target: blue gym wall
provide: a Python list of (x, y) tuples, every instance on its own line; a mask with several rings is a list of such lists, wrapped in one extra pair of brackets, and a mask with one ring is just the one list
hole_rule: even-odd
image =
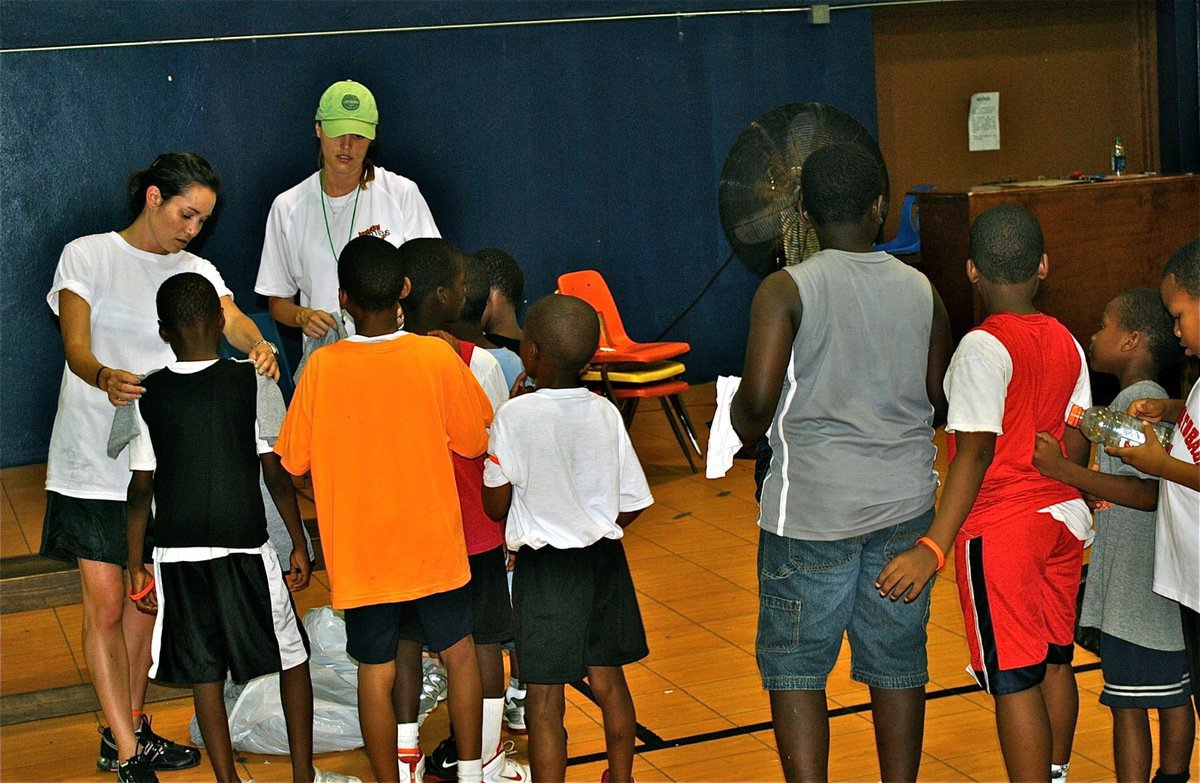
[[(0, 465), (44, 461), (63, 364), (60, 336), (44, 299), (62, 246), (74, 237), (126, 226), (123, 185), (127, 173), (165, 150), (194, 149), (210, 159), (225, 181), (218, 216), (194, 250), (216, 263), (244, 310), (265, 308), (252, 292), (267, 212), (273, 197), (315, 169), (313, 116), (318, 95), (332, 80), (354, 77), (372, 88), (381, 108), (378, 162), (418, 182), (444, 235), (467, 251), (486, 246), (506, 247), (525, 267), (528, 301), (553, 290), (559, 272), (590, 267), (603, 271), (635, 339), (653, 339), (691, 300), (730, 254), (717, 219), (716, 186), (726, 151), (744, 125), (778, 104), (811, 99), (837, 105), (875, 131), (875, 103), (870, 11), (834, 8), (830, 25), (813, 26), (807, 12), (688, 16), (673, 12), (784, 7), (769, 0), (609, 0), (605, 2), (291, 2), (5, 0), (0, 9), (0, 152), (5, 162), (0, 192), (0, 364), (4, 382), (0, 405)], [(735, 261), (669, 337), (692, 342), (688, 375), (695, 383), (740, 370), (749, 304), (757, 279)], [(666, 13), (658, 18), (220, 41), (218, 37)], [(90, 49), (52, 49), (69, 44), (192, 39), (196, 42)]]

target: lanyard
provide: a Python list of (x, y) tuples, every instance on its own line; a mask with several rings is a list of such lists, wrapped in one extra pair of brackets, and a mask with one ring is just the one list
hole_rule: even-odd
[[(336, 265), (338, 258), (338, 254), (334, 246), (331, 234), (328, 217), (325, 206), (325, 202), (326, 198), (323, 186), (323, 169), (319, 176), (319, 181), (322, 211), (328, 242)], [(347, 239), (347, 244), (352, 238), (356, 216), (359, 197), (362, 189), (360, 185), (355, 187), (355, 197), (350, 226)]]

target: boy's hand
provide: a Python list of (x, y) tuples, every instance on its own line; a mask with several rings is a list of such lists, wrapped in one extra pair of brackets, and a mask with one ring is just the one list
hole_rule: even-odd
[(309, 584), (311, 573), (311, 564), (309, 560), (306, 547), (300, 546), (293, 549), (290, 558), (290, 564), (291, 568), (286, 577), (288, 587), (291, 592), (297, 592), (306, 588)]
[(1164, 399), (1148, 398), (1134, 400), (1127, 409), (1127, 413), (1149, 422), (1156, 423), (1162, 421), (1165, 415), (1166, 407)]
[(536, 391), (536, 386), (531, 384), (526, 371), (523, 370), (516, 378), (510, 390), (510, 399), (520, 396), (524, 394)]
[(438, 329), (428, 331), (427, 335), (437, 337), (445, 341), (454, 349), (455, 353), (460, 353), (461, 351), (459, 339), (444, 330)]
[(1035, 441), (1032, 460), (1032, 464), (1042, 475), (1056, 479), (1060, 479), (1061, 467), (1067, 461), (1063, 453), (1061, 442), (1046, 432), (1038, 432), (1035, 436)]
[(936, 572), (938, 560), (936, 555), (926, 546), (917, 545), (912, 548), (894, 557), (881, 572), (876, 581), (876, 586), (880, 591), (880, 595), (893, 601), (902, 598), (908, 603), (916, 599)]
[(511, 572), (514, 570), (517, 558), (517, 550), (511, 550), (505, 547), (505, 566), (507, 572)]
[[(1162, 445), (1153, 429), (1149, 419), (1143, 421), (1143, 431), (1145, 435), (1145, 443), (1136, 446), (1124, 447), (1105, 447), (1106, 453), (1119, 458), (1127, 464), (1150, 476), (1162, 476), (1166, 464), (1171, 458)], [(1129, 408), (1132, 414), (1133, 407), (1141, 403), (1161, 402), (1157, 400), (1138, 400)]]
[[(130, 596), (141, 594), (154, 583), (153, 574), (143, 566), (130, 569)], [(157, 598), (155, 589), (150, 589), (143, 597), (134, 601), (136, 608), (143, 613), (153, 615), (157, 613)]]

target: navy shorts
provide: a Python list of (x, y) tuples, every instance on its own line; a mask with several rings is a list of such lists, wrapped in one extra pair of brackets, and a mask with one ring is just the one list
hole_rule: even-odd
[(932, 509), (914, 519), (867, 534), (840, 540), (799, 540), (761, 531), (758, 558), (760, 601), (755, 652), (764, 689), (770, 690), (823, 690), (840, 651), (844, 635), (850, 639), (852, 679), (880, 689), (904, 689), (922, 687), (928, 682), (926, 640), (932, 581), (911, 604), (881, 597), (874, 581), (894, 556), (911, 548), (926, 531), (933, 517)]
[[(43, 525), (40, 554), (57, 560), (73, 563), (78, 559), (107, 563), (125, 567), (128, 556), (126, 506), (125, 501), (78, 498), (47, 490), (47, 502)], [(143, 550), (146, 563), (152, 562), (153, 543), (152, 528), (154, 519), (151, 514)]]
[[(508, 587), (504, 551), (504, 546), (468, 557), (472, 579), (468, 584), (472, 600), (472, 626), (471, 635), (475, 644), (500, 644), (514, 639), (512, 607)], [(420, 622), (415, 613), (409, 613), (400, 626), (400, 638), (426, 645), (426, 639)]]
[(582, 680), (590, 667), (616, 667), (635, 662), (649, 654), (644, 629), (630, 573), (621, 540), (603, 538), (588, 547), (559, 550), (549, 546), (538, 549), (520, 548), (515, 566), (513, 592), (517, 647), (522, 683), (561, 684)]
[(384, 664), (395, 660), (402, 628), (414, 621), (419, 624), (427, 647), (434, 652), (441, 652), (471, 634), (472, 624), (471, 597), (469, 584), (456, 589), (408, 601), (349, 608), (344, 611), (347, 637), (347, 654), (360, 663), (371, 665)]
[(1104, 686), (1100, 696), (1100, 703), (1111, 708), (1167, 709), (1189, 704), (1190, 688), (1187, 657), (1184, 651), (1162, 651), (1148, 648), (1101, 632), (1100, 643), (1101, 666), (1104, 678)]

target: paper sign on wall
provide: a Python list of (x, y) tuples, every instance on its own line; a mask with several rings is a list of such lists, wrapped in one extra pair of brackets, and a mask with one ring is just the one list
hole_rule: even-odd
[(986, 92), (972, 94), (968, 120), (969, 151), (1000, 150), (999, 105), (999, 92)]

